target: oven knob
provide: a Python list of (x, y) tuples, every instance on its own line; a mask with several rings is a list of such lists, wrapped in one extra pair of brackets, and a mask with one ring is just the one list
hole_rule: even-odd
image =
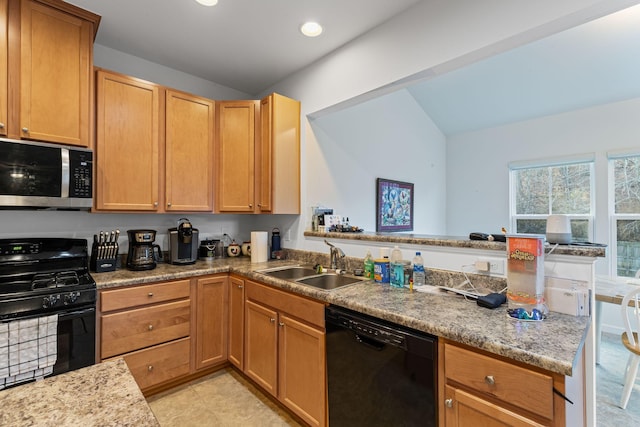
[(51, 296), (44, 297), (42, 306), (44, 307), (42, 308), (47, 308), (54, 307), (60, 299), (60, 295), (49, 295)]
[(76, 302), (79, 295), (79, 293), (77, 292), (72, 292), (64, 296), (63, 303), (65, 305), (67, 305), (72, 304)]

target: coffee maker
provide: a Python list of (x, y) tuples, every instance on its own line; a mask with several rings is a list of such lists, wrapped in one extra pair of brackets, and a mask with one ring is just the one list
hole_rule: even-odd
[(127, 259), (127, 268), (131, 270), (150, 270), (156, 268), (157, 262), (162, 260), (163, 255), (160, 246), (154, 243), (157, 231), (145, 229), (143, 230), (127, 230), (129, 241), (129, 249)]
[(177, 227), (171, 228), (169, 230), (170, 252), (170, 259), (172, 264), (191, 264), (195, 263), (198, 257), (199, 235), (199, 231), (195, 229), (187, 218), (179, 218)]

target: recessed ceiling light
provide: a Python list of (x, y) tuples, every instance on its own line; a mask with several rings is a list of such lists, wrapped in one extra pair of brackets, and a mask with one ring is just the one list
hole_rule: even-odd
[(218, 0), (195, 0), (199, 3), (205, 6), (215, 6), (218, 2)]
[(323, 29), (321, 25), (315, 22), (305, 22), (300, 28), (301, 33), (309, 37), (314, 37), (318, 36), (322, 33)]

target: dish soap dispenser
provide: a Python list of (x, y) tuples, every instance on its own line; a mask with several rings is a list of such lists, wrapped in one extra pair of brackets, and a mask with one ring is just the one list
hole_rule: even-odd
[(364, 260), (364, 274), (366, 278), (373, 279), (374, 277), (374, 262), (371, 254), (368, 250)]
[(390, 285), (393, 287), (402, 288), (404, 285), (404, 268), (402, 262), (402, 254), (397, 244), (391, 252), (390, 265)]

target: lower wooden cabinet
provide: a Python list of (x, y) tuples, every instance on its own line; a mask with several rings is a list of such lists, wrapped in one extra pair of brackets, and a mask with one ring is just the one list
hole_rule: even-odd
[(196, 279), (196, 297), (197, 303), (195, 328), (196, 354), (195, 365), (196, 370), (212, 366), (227, 360), (227, 334), (228, 278), (226, 274), (218, 276), (200, 278)]
[(124, 358), (139, 387), (144, 390), (156, 385), (190, 374), (190, 352), (191, 340), (189, 337), (174, 341), (131, 353), (127, 354)]
[(245, 319), (244, 370), (246, 375), (279, 400), (288, 408), (311, 426), (322, 426), (326, 424), (326, 379), (324, 313), (324, 304), (246, 280)]
[(244, 317), (245, 283), (244, 279), (232, 275), (229, 280), (228, 327), (228, 361), (242, 371), (244, 367)]
[(440, 368), (443, 394), (441, 408), (446, 427), (467, 426), (565, 426), (565, 402), (554, 390), (564, 391), (564, 376), (484, 353), (480, 350), (468, 348), (440, 340), (440, 350), (443, 355)]

